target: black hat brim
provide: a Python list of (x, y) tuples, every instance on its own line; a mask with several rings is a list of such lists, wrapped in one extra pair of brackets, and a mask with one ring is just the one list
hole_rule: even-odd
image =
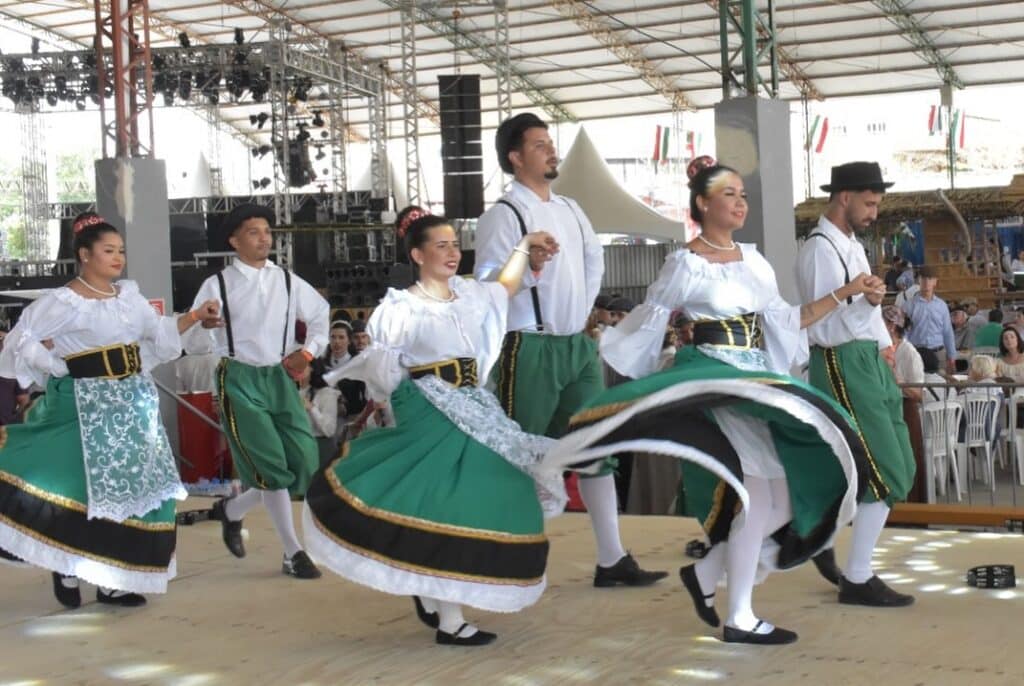
[(885, 182), (881, 183), (855, 184), (841, 184), (833, 186), (832, 184), (826, 184), (819, 187), (821, 190), (829, 193), (847, 191), (865, 191), (869, 190), (877, 192), (883, 192), (894, 185), (895, 182)]

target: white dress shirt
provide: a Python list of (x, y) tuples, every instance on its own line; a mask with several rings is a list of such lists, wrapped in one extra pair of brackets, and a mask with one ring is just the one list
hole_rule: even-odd
[[(291, 273), (291, 298), (287, 295), (283, 269), (268, 260), (262, 268), (254, 268), (237, 259), (223, 271), (236, 360), (254, 366), (268, 366), (280, 364), (283, 357), (301, 348), (315, 357), (327, 348), (329, 335), (329, 304), (309, 283)], [(212, 351), (222, 356), (228, 356), (227, 327), (207, 330), (197, 326), (195, 334), (182, 337), (188, 354)], [(204, 281), (196, 296), (194, 308), (210, 299), (221, 301), (218, 280), (215, 274)], [(295, 319), (301, 319), (306, 325), (306, 342), (301, 347), (295, 340)], [(282, 356), (282, 341), (286, 342)]]
[[(863, 245), (855, 237), (847, 235), (822, 215), (814, 231), (823, 234), (834, 243), (835, 249), (825, 238), (807, 238), (800, 249), (797, 260), (797, 280), (801, 301), (806, 304), (816, 301), (844, 285), (845, 281), (843, 268), (839, 255), (845, 263), (851, 280), (861, 273), (872, 273)], [(807, 328), (809, 343), (830, 349), (851, 341), (875, 340), (881, 350), (892, 345), (891, 337), (885, 327), (880, 307), (872, 305), (862, 294), (854, 296), (851, 305), (844, 299), (836, 309)]]
[[(574, 200), (552, 193), (547, 203), (525, 186), (513, 180), (508, 193), (502, 198), (513, 204), (523, 217), (527, 232), (548, 231), (560, 245), (560, 252), (544, 266), (538, 278), (527, 269), (520, 292), (513, 297), (509, 306), (508, 331), (536, 331), (537, 327), (530, 287), (537, 286), (545, 334), (570, 335), (583, 331), (594, 301), (600, 290), (604, 269), (603, 249), (588, 219)], [(476, 277), (480, 280), (494, 280), (522, 237), (518, 221), (510, 207), (497, 203), (479, 218), (476, 237)]]

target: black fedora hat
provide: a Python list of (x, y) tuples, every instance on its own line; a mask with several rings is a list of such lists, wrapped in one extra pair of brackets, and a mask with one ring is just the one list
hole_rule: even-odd
[(880, 166), (875, 162), (851, 162), (831, 168), (831, 180), (829, 184), (820, 186), (821, 190), (831, 193), (843, 191), (862, 191), (869, 190), (884, 193), (886, 189), (892, 186), (894, 182), (887, 182), (883, 180)]

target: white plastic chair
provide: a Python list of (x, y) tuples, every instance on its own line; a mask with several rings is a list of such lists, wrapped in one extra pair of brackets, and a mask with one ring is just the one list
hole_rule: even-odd
[(962, 500), (962, 487), (954, 447), (957, 442), (958, 431), (963, 410), (959, 403), (937, 401), (922, 404), (922, 424), (925, 464), (928, 479), (928, 502), (934, 502), (934, 483), (938, 484), (938, 493), (945, 496), (951, 471), (958, 501)]
[(995, 490), (993, 445), (1001, 395), (996, 393), (994, 388), (990, 394), (984, 391), (969, 391), (962, 396), (961, 401), (964, 407), (964, 415), (966, 422), (964, 441), (958, 444), (958, 468), (961, 472), (960, 476), (962, 481), (966, 481), (967, 477), (965, 472), (971, 449), (981, 453), (985, 464), (983, 479)]
[(1009, 429), (1008, 434), (1013, 437), (1014, 452), (1014, 456), (1016, 463), (1018, 480), (1020, 485), (1024, 485), (1024, 429), (1017, 428), (1017, 417), (1022, 410), (1021, 403), (1024, 403), (1024, 389), (1018, 389), (1013, 394), (1009, 400)]

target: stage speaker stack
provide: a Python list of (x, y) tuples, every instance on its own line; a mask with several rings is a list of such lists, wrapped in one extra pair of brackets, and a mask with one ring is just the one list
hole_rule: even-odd
[(450, 218), (478, 218), (483, 212), (483, 169), (481, 124), (480, 81), (479, 75), (438, 75), (444, 187), (445, 215)]

